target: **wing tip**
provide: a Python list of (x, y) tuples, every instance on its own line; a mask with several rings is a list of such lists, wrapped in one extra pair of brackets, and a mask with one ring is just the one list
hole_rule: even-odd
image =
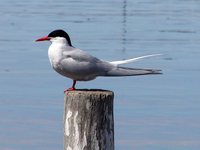
[(152, 74), (163, 74), (162, 70), (158, 69), (154, 69), (153, 71), (152, 69)]
[(111, 70), (105, 73), (107, 74), (103, 76), (132, 76), (147, 75), (154, 75), (163, 74), (160, 69), (148, 69), (132, 68), (122, 67), (118, 67), (116, 68)]

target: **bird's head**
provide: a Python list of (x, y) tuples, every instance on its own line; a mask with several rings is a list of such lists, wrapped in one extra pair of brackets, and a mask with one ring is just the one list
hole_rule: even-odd
[(58, 29), (59, 30), (55, 30), (48, 34), (50, 35), (46, 36), (40, 38), (36, 40), (36, 42), (43, 41), (52, 41), (50, 42), (59, 41), (63, 41), (63, 40), (67, 42), (69, 45), (70, 46), (72, 46), (71, 41), (69, 36), (64, 30)]

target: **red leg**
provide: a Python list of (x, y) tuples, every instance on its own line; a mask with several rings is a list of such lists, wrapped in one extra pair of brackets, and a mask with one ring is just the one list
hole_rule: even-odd
[(64, 92), (75, 90), (76, 90), (75, 86), (76, 84), (76, 80), (73, 80), (73, 84), (71, 88), (65, 90)]

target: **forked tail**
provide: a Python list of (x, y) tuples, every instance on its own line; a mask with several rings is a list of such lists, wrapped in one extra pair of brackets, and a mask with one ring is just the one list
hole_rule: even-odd
[(133, 62), (138, 61), (145, 58), (153, 57), (163, 55), (161, 54), (150, 54), (152, 55), (148, 55), (137, 57), (130, 59), (118, 61), (114, 61), (110, 62), (109, 63), (115, 66), (116, 67), (114, 67), (110, 70), (107, 72), (106, 72), (105, 76), (136, 76), (141, 75), (158, 74), (162, 74), (161, 71), (162, 70), (156, 69), (145, 69), (135, 68), (121, 67), (120, 65)]

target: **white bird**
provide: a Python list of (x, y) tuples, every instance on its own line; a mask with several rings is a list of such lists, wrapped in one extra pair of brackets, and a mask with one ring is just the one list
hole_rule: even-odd
[(161, 54), (157, 54), (147, 55), (130, 59), (127, 60), (115, 61), (110, 62), (101, 60), (91, 55), (80, 49), (78, 49), (72, 46), (71, 41), (69, 36), (65, 31), (61, 30), (57, 30), (53, 31), (47, 36), (37, 39), (36, 42), (41, 41), (51, 41), (51, 44), (48, 50), (48, 56), (51, 64), (54, 70), (60, 74), (73, 80), (73, 84), (72, 87), (64, 91), (75, 90), (75, 87), (76, 81), (87, 81), (92, 80), (99, 76), (135, 76), (140, 75), (157, 74), (161, 74), (161, 70), (153, 69), (143, 69), (123, 67), (119, 65), (137, 61), (141, 59), (160, 55)]

